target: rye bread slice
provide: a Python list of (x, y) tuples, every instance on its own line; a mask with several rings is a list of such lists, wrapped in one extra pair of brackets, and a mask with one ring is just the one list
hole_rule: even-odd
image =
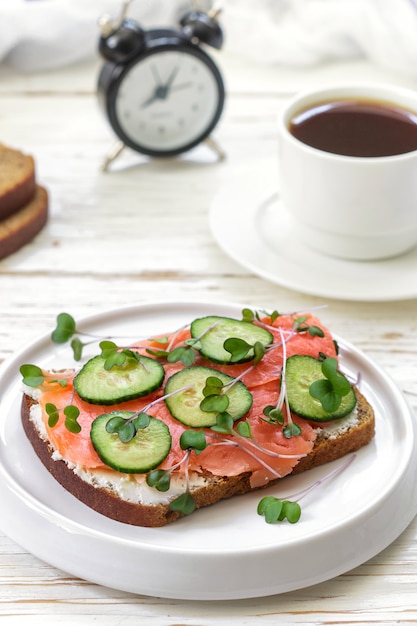
[(36, 184), (35, 193), (31, 200), (24, 206), (5, 219), (0, 220), (0, 259), (4, 258), (12, 254), (31, 241), (37, 235), (47, 222), (48, 212), (48, 195), (46, 189)]
[[(35, 452), (45, 467), (63, 487), (82, 502), (99, 513), (117, 521), (137, 526), (156, 527), (164, 526), (182, 516), (180, 512), (171, 510), (168, 501), (150, 505), (132, 502), (120, 498), (113, 489), (97, 486), (85, 480), (63, 460), (53, 458), (54, 451), (51, 445), (38, 429), (36, 423), (31, 417), (31, 408), (37, 401), (25, 394), (22, 401), (21, 416), (24, 430)], [(361, 448), (372, 440), (375, 430), (375, 421), (373, 409), (366, 399), (359, 391), (355, 389), (358, 401), (355, 420), (339, 420), (340, 424), (332, 423), (331, 427), (320, 426), (312, 453), (300, 460), (292, 473), (297, 474), (340, 458)], [(201, 486), (201, 482), (191, 491), (198, 509), (232, 496), (244, 494), (252, 490), (250, 483), (251, 473), (247, 472), (237, 476), (227, 477), (220, 477), (209, 475), (203, 477), (205, 485)], [(266, 486), (270, 486), (281, 479), (270, 481)]]
[(35, 194), (36, 187), (35, 178), (35, 163), (33, 157), (25, 154), (18, 150), (0, 144), (0, 219), (3, 219), (13, 214), (27, 204), (28, 204)]

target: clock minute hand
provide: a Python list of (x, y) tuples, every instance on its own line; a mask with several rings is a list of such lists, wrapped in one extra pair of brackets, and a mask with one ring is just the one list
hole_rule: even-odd
[(189, 81), (189, 82), (178, 84), (172, 87), (172, 91), (175, 91), (191, 87), (193, 83), (191, 82), (193, 81)]
[(165, 98), (168, 94), (168, 93), (177, 74), (179, 69), (179, 67), (177, 64), (173, 69), (168, 79), (163, 87), (164, 87), (166, 91)]

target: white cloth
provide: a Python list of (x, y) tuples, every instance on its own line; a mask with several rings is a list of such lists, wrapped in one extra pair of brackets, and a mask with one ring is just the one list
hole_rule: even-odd
[[(225, 48), (258, 61), (295, 66), (311, 66), (328, 59), (345, 59), (364, 56), (383, 67), (417, 77), (417, 0), (223, 0), (221, 22), (225, 31)], [(97, 54), (97, 44), (99, 35), (98, 18), (106, 12), (117, 18), (121, 8), (121, 0), (0, 0), (0, 60), (26, 72), (54, 68), (92, 57)], [(136, 0), (130, 4), (129, 15), (139, 20), (145, 27), (175, 25), (179, 15), (192, 6), (191, 0)], [(207, 6), (210, 0), (200, 0), (199, 6)]]
[[(99, 35), (98, 19), (104, 14), (108, 14), (115, 18), (119, 16), (122, 4), (121, 0), (0, 0), (0, 60), (5, 62), (21, 70), (28, 72), (55, 68), (93, 57), (96, 53)], [(129, 16), (139, 20), (146, 26), (162, 26), (176, 24), (179, 10), (190, 7), (186, 0), (138, 0), (130, 5)]]
[[(227, 30), (229, 46), (260, 60), (295, 66), (310, 66), (329, 59), (345, 59), (359, 57), (367, 57), (380, 66), (417, 77), (417, 0), (257, 0), (255, 9), (255, 0), (226, 0)], [(262, 10), (257, 9), (262, 5)]]

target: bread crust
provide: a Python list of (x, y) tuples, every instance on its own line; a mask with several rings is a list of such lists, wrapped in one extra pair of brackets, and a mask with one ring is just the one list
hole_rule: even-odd
[[(41, 437), (34, 422), (30, 417), (31, 406), (37, 402), (30, 397), (23, 394), (21, 413), (23, 428), (37, 455), (46, 468), (60, 484), (79, 500), (97, 512), (117, 521), (133, 525), (149, 527), (161, 527), (181, 517), (182, 513), (170, 509), (169, 504), (144, 505), (126, 501), (104, 488), (94, 486), (81, 478), (62, 460), (54, 460), (52, 456), (53, 450), (50, 444)], [(374, 412), (364, 396), (356, 389), (358, 402), (357, 406), (358, 418), (357, 423), (330, 436), (324, 429), (320, 429), (312, 451), (308, 456), (301, 459), (292, 473), (297, 474), (337, 459), (362, 447), (372, 440), (375, 430)], [(206, 486), (195, 488), (192, 493), (197, 508), (205, 507), (232, 496), (245, 494), (253, 489), (250, 484), (251, 472), (246, 472), (237, 476), (208, 478)], [(268, 483), (266, 487), (273, 485), (279, 478)]]
[(44, 226), (48, 217), (48, 195), (46, 189), (40, 185), (36, 185), (35, 192), (31, 200), (25, 205), (8, 217), (0, 221), (0, 259), (4, 258), (15, 252), (34, 238)]
[(13, 214), (32, 200), (36, 190), (35, 177), (35, 163), (33, 157), (25, 154), (19, 151), (0, 144), (0, 219), (3, 219)]

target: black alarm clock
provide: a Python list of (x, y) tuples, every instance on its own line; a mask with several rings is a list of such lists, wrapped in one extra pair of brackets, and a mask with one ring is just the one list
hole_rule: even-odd
[(218, 123), (224, 107), (225, 89), (221, 73), (212, 58), (202, 49), (201, 44), (206, 44), (220, 50), (223, 43), (223, 32), (217, 20), (217, 14), (194, 10), (187, 12), (180, 21), (178, 28), (160, 28), (144, 29), (134, 20), (126, 17), (129, 0), (124, 3), (120, 18), (116, 22), (107, 17), (100, 19), (101, 34), (99, 42), (99, 52), (105, 61), (100, 72), (98, 82), (98, 97), (107, 118), (119, 141), (104, 163), (105, 170), (125, 146), (150, 157), (171, 157), (188, 151), (203, 141), (207, 142), (220, 158), (224, 156), (220, 148), (210, 138), (210, 134)]

